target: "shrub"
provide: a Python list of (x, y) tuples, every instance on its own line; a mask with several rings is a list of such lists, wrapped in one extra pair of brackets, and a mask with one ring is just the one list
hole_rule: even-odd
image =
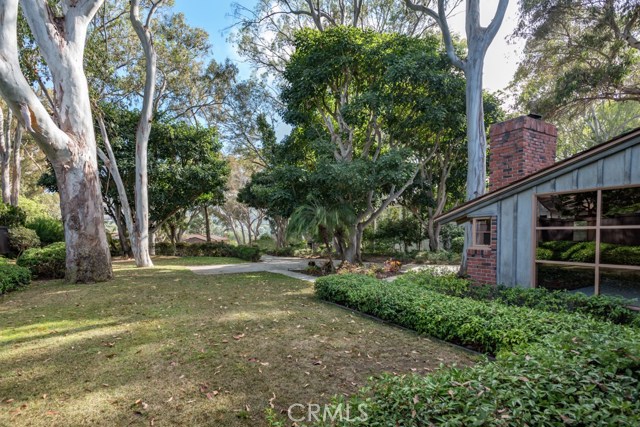
[(435, 252), (418, 252), (415, 257), (416, 262), (423, 263), (438, 265), (444, 265), (459, 264), (461, 261), (461, 257), (460, 253), (459, 253), (442, 250)]
[(18, 226), (9, 229), (9, 247), (10, 251), (13, 255), (18, 256), (28, 249), (40, 246), (40, 240), (35, 231), (27, 228)]
[(493, 300), (508, 305), (533, 308), (546, 311), (557, 312), (579, 313), (620, 324), (632, 324), (640, 319), (640, 313), (628, 308), (629, 302), (621, 298), (603, 295), (592, 296), (564, 291), (554, 291), (541, 288), (528, 288), (485, 285), (472, 285), (469, 281), (458, 278), (455, 274), (435, 275), (430, 272), (420, 272), (418, 273), (408, 273), (397, 279), (396, 284), (412, 283), (422, 288), (451, 296), (471, 298), (478, 300)]
[(464, 246), (464, 236), (458, 236), (460, 237), (456, 237), (451, 240), (451, 245), (450, 249), (452, 253), (453, 252), (457, 254), (461, 254), (463, 250)]
[[(340, 405), (358, 408), (362, 404), (367, 419), (331, 420), (331, 426), (343, 426), (488, 425), (492, 426), (617, 425), (640, 425), (640, 330), (595, 320), (576, 314), (547, 312), (529, 308), (509, 306), (493, 301), (482, 301), (445, 295), (411, 282), (387, 284), (365, 276), (345, 276), (322, 277), (315, 283), (318, 296), (452, 342), (469, 343), (484, 351), (499, 350), (495, 362), (484, 361), (472, 367), (443, 369), (429, 376), (408, 375), (396, 376), (386, 375), (373, 381), (353, 397), (335, 397), (331, 413)], [(426, 286), (438, 287), (454, 293), (464, 293), (465, 282), (444, 276), (430, 279)], [(313, 425), (330, 425), (328, 420)]]
[(337, 397), (334, 401), (332, 411), (340, 404), (349, 404), (357, 416), (358, 405), (362, 405), (368, 419), (338, 420), (330, 425), (343, 427), (380, 426), (527, 426), (553, 426), (574, 425), (587, 426), (640, 425), (640, 405), (638, 381), (640, 375), (638, 335), (628, 331), (617, 330), (603, 333), (560, 334), (547, 338), (538, 345), (528, 347), (520, 353), (509, 353), (501, 356), (494, 362), (483, 362), (469, 368), (449, 368), (427, 376), (411, 375), (396, 376), (388, 374), (374, 380), (353, 397)]
[(4, 226), (10, 228), (24, 226), (27, 217), (25, 211), (19, 207), (14, 206), (0, 202), (0, 226)]
[(294, 255), (294, 253), (295, 249), (291, 246), (285, 246), (287, 247), (279, 248), (275, 248), (267, 250), (265, 252), (269, 255), (275, 256), (290, 257)]
[(63, 278), (65, 274), (65, 270), (66, 250), (64, 242), (58, 242), (42, 248), (35, 248), (25, 251), (17, 260), (18, 265), (29, 269), (34, 277), (40, 279), (52, 279)]
[(0, 295), (26, 286), (31, 282), (31, 272), (26, 268), (10, 264), (2, 258), (0, 258)]
[(200, 243), (188, 243), (180, 242), (175, 244), (175, 246), (168, 242), (158, 242), (155, 247), (157, 255), (187, 257), (198, 257), (202, 256), (213, 257), (234, 257), (249, 261), (256, 262), (260, 260), (261, 253), (259, 248), (254, 246), (233, 246), (222, 242)]
[(26, 223), (26, 227), (36, 232), (40, 240), (41, 244), (45, 246), (54, 243), (64, 241), (64, 230), (62, 222), (53, 218), (43, 217), (38, 217)]
[(421, 286), (410, 283), (384, 282), (367, 276), (357, 275), (336, 275), (317, 279), (315, 286), (316, 294), (322, 299), (337, 303), (425, 334), (492, 354), (511, 349), (517, 345), (538, 341), (551, 334), (561, 331), (576, 331), (591, 327), (593, 331), (602, 330), (613, 325), (593, 320), (585, 316), (576, 314), (544, 312), (523, 307), (510, 307), (496, 302), (454, 297), (428, 290)]

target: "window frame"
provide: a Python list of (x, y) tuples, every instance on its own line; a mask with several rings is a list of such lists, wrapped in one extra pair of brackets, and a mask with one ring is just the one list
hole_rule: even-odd
[[(469, 249), (476, 250), (484, 250), (491, 249), (492, 230), (493, 222), (493, 217), (478, 217), (472, 219), (472, 240), (471, 245)], [(482, 244), (478, 244), (476, 240), (477, 236), (477, 221), (483, 221), (488, 219), (489, 223), (489, 227), (488, 231), (489, 235), (489, 245)]]
[[(604, 230), (614, 230), (627, 229), (640, 231), (640, 224), (634, 225), (601, 225), (603, 212), (602, 199), (602, 192), (606, 191), (632, 188), (636, 188), (640, 189), (640, 185), (635, 184), (633, 185), (623, 185), (561, 191), (540, 193), (533, 193), (533, 200), (534, 205), (532, 221), (532, 287), (538, 287), (538, 265), (550, 265), (588, 267), (594, 267), (594, 295), (600, 295), (601, 269), (612, 269), (640, 271), (640, 266), (636, 266), (625, 264), (616, 265), (614, 264), (605, 264), (600, 262), (601, 252), (601, 232)], [(588, 192), (597, 192), (596, 224), (592, 226), (539, 226), (540, 205), (538, 199), (541, 197), (568, 194), (585, 193)], [(587, 231), (591, 230), (595, 230), (595, 258), (594, 263), (585, 263), (566, 261), (542, 260), (537, 260), (538, 235), (540, 230), (583, 230)]]

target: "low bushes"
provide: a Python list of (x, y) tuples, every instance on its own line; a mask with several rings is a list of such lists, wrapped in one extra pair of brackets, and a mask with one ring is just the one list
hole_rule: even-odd
[(524, 307), (511, 307), (495, 302), (488, 302), (471, 299), (448, 296), (411, 283), (388, 283), (367, 276), (357, 275), (338, 275), (319, 278), (315, 283), (316, 294), (322, 299), (340, 304), (425, 334), (491, 354), (510, 349), (517, 345), (538, 341), (547, 336), (560, 331), (575, 331), (590, 327), (594, 331), (604, 329), (611, 325), (596, 321), (582, 315), (574, 314), (545, 312)]
[(39, 238), (36, 232), (30, 229), (21, 226), (17, 226), (9, 229), (8, 233), (9, 237), (9, 248), (12, 256), (18, 256), (28, 249), (32, 248), (39, 247), (41, 243)]
[(465, 282), (450, 276), (443, 276), (421, 284), (409, 281), (382, 282), (367, 276), (344, 276), (321, 277), (316, 283), (316, 293), (321, 298), (348, 306), (429, 335), (497, 354), (495, 362), (484, 361), (472, 367), (443, 369), (431, 375), (386, 375), (370, 382), (369, 386), (350, 397), (337, 397), (330, 412), (346, 407), (363, 409), (367, 417), (355, 417), (320, 422), (315, 425), (350, 426), (479, 426), (640, 425), (640, 330), (593, 319), (580, 314), (560, 313), (507, 305), (496, 301), (481, 301), (449, 295), (431, 290), (435, 288), (457, 295), (465, 294), (467, 288)]
[(26, 268), (10, 264), (3, 258), (0, 258), (0, 295), (26, 286), (31, 282), (31, 272)]
[(202, 256), (217, 257), (234, 257), (249, 261), (256, 262), (260, 260), (261, 253), (259, 248), (251, 246), (234, 246), (219, 242), (205, 243), (186, 243), (180, 242), (173, 245), (169, 242), (160, 242), (155, 245), (156, 255), (188, 257), (198, 257)]
[(275, 248), (269, 249), (265, 251), (268, 255), (286, 257), (290, 257), (294, 255), (295, 249), (294, 247), (290, 246), (285, 246), (287, 247), (279, 248)]
[(53, 279), (64, 278), (65, 272), (65, 263), (66, 255), (64, 242), (58, 242), (42, 248), (33, 248), (26, 251), (18, 258), (17, 265), (28, 268), (31, 272), (34, 278), (41, 279)]
[[(450, 368), (427, 376), (411, 375), (396, 376), (387, 374), (375, 380), (353, 397), (337, 397), (332, 410), (349, 405), (356, 414), (349, 420), (339, 420), (329, 425), (346, 427), (377, 426), (401, 427), (410, 426), (589, 426), (640, 425), (640, 395), (638, 381), (640, 374), (638, 335), (630, 331), (617, 329), (607, 333), (561, 334), (547, 338), (538, 345), (528, 347), (519, 353), (509, 353), (501, 356), (493, 363), (484, 362), (465, 369)], [(367, 415), (366, 419), (356, 419), (360, 404)]]
[(426, 289), (452, 296), (470, 298), (478, 300), (491, 300), (508, 305), (533, 308), (546, 311), (559, 312), (579, 313), (620, 324), (636, 324), (640, 327), (640, 313), (628, 308), (629, 302), (621, 298), (602, 295), (590, 296), (580, 293), (573, 293), (565, 291), (552, 291), (542, 288), (510, 288), (502, 286), (480, 285), (472, 285), (469, 281), (458, 278), (453, 274), (435, 275), (427, 272), (409, 273), (397, 279), (396, 284), (411, 283)]
[(418, 252), (415, 256), (415, 261), (419, 263), (425, 263), (438, 265), (442, 265), (459, 264), (461, 261), (461, 256), (459, 252), (441, 250), (436, 252)]
[(45, 246), (54, 243), (64, 241), (64, 230), (62, 221), (46, 217), (38, 217), (27, 222), (26, 228), (33, 230), (39, 238), (42, 245)]

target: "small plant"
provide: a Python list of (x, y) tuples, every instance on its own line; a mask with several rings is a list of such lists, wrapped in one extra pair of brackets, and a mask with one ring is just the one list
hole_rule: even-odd
[(3, 258), (0, 258), (0, 294), (2, 294), (22, 288), (28, 285), (31, 280), (31, 272), (26, 268), (10, 264)]
[(9, 229), (9, 249), (14, 256), (18, 256), (28, 249), (40, 246), (40, 240), (35, 231), (21, 226), (17, 226)]
[(64, 230), (62, 222), (53, 218), (43, 217), (38, 217), (26, 223), (26, 228), (33, 230), (36, 232), (40, 240), (41, 244), (45, 246), (54, 243), (64, 241)]
[(28, 268), (36, 279), (54, 279), (63, 278), (65, 274), (66, 246), (64, 242), (60, 242), (41, 248), (33, 248), (26, 251), (18, 258), (17, 265)]
[(4, 226), (10, 228), (24, 226), (26, 221), (27, 216), (25, 211), (19, 207), (13, 206), (9, 204), (0, 203), (0, 226)]

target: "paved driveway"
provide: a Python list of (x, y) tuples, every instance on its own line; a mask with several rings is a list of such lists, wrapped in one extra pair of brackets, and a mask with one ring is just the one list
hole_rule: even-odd
[[(196, 266), (187, 267), (192, 271), (200, 275), (223, 274), (245, 273), (258, 272), (268, 272), (277, 273), (303, 280), (314, 282), (316, 277), (300, 273), (292, 270), (303, 270), (308, 267), (308, 262), (313, 261), (319, 266), (323, 265), (327, 261), (323, 259), (316, 259), (312, 260), (293, 257), (277, 257), (265, 255), (261, 257), (261, 262), (253, 263), (247, 263), (228, 265)], [(334, 263), (338, 265), (339, 261)]]

